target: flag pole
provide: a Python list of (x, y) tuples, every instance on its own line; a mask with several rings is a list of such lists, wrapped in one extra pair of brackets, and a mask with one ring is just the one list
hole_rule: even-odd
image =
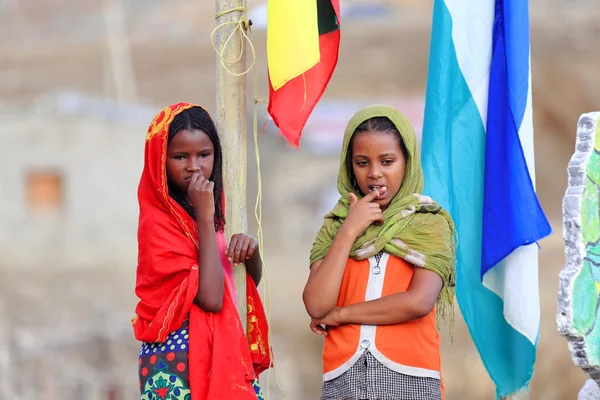
[(138, 98), (137, 93), (137, 85), (135, 73), (133, 66), (133, 60), (127, 30), (127, 24), (123, 6), (122, 0), (103, 0), (104, 23), (106, 32), (106, 40), (108, 48), (108, 56), (106, 69), (111, 69), (113, 84), (116, 96), (119, 103), (130, 102), (137, 102)]
[[(234, 233), (247, 232), (246, 193), (247, 143), (246, 94), (246, 80), (244, 72), (246, 68), (246, 53), (241, 32), (233, 31), (248, 28), (245, 24), (240, 25), (238, 21), (246, 21), (245, 0), (216, 0), (216, 19), (215, 46), (217, 51), (216, 76), (216, 124), (220, 135), (223, 151), (223, 161), (224, 183), (226, 202), (226, 236), (229, 240)], [(236, 288), (238, 310), (245, 332), (247, 320), (246, 289), (246, 270), (244, 265), (238, 265), (234, 270), (234, 279)]]

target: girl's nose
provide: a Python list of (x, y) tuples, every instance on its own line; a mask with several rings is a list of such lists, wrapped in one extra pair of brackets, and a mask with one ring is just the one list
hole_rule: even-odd
[(377, 179), (377, 178), (381, 177), (381, 172), (379, 168), (371, 168), (369, 171), (369, 177), (373, 179)]

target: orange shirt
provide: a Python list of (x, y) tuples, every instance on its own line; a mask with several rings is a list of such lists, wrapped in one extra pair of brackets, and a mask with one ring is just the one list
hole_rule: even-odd
[[(349, 324), (330, 329), (323, 348), (324, 376), (325, 381), (337, 378), (349, 369), (367, 349), (378, 361), (391, 370), (407, 375), (441, 379), (440, 338), (436, 325), (435, 309), (426, 316), (403, 324), (383, 326)], [(392, 294), (408, 291), (416, 267), (398, 257), (383, 253), (379, 261), (374, 257), (360, 261), (348, 258), (337, 304), (339, 307), (376, 299)]]

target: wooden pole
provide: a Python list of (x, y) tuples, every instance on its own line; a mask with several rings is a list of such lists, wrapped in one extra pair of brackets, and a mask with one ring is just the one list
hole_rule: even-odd
[[(222, 53), (223, 58), (228, 61), (235, 62), (226, 64), (227, 70), (222, 64), (221, 58), (217, 54), (216, 80), (217, 78), (216, 95), (217, 118), (216, 124), (221, 137), (223, 152), (224, 181), (226, 201), (226, 235), (229, 240), (234, 233), (247, 232), (246, 194), (247, 136), (246, 101), (246, 80), (245, 75), (237, 76), (229, 72), (240, 74), (246, 70), (246, 56), (242, 40), (241, 32), (232, 33), (240, 27), (236, 23), (246, 16), (241, 9), (245, 2), (241, 0), (216, 0), (216, 23), (219, 28), (216, 33), (215, 42), (217, 51)], [(246, 329), (247, 310), (246, 299), (246, 271), (244, 265), (238, 265), (234, 270), (238, 309), (244, 329)], [(238, 8), (239, 10), (227, 12)]]
[(130, 102), (137, 102), (137, 88), (135, 75), (126, 24), (125, 14), (123, 8), (122, 0), (104, 0), (103, 5), (106, 36), (108, 45), (110, 66), (112, 71), (112, 76), (117, 99), (119, 103)]
[(11, 340), (9, 326), (12, 322), (5, 311), (5, 302), (0, 298), (0, 398), (4, 399), (15, 398), (17, 394), (13, 392), (14, 382), (14, 367), (11, 363), (11, 356), (14, 348), (11, 349)]

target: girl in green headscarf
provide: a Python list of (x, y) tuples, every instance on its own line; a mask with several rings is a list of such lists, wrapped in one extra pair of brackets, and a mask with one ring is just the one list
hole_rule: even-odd
[(414, 131), (408, 119), (393, 107), (378, 105), (362, 109), (353, 116), (345, 131), (337, 186), (341, 197), (336, 206), (326, 216), (310, 254), (311, 272), (303, 294), (305, 306), (312, 319), (311, 327), (314, 332), (326, 337), (323, 351), (324, 381), (321, 399), (352, 399), (437, 400), (443, 398), (443, 385), (441, 381), (440, 341), (436, 320), (448, 320), (452, 323), (453, 312), (455, 263), (455, 229), (450, 215), (431, 199), (420, 194), (423, 188), (423, 175)]

